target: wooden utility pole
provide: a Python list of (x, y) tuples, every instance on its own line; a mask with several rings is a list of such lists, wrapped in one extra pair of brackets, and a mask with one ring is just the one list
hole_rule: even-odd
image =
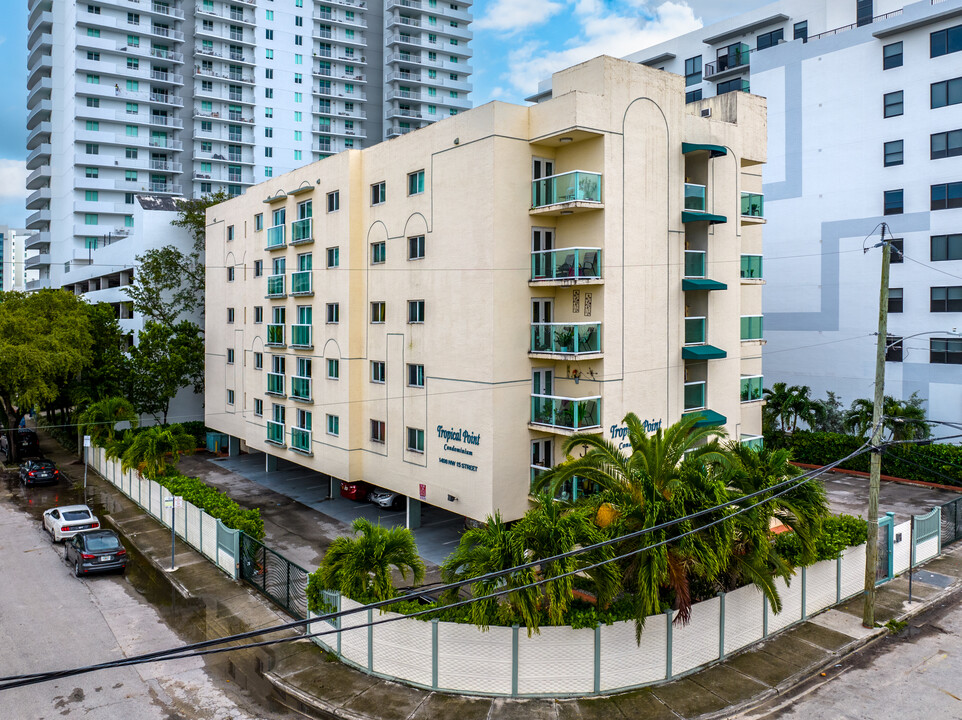
[(867, 537), (863, 613), (862, 623), (865, 628), (875, 627), (875, 600), (878, 553), (878, 513), (881, 460), (882, 422), (884, 394), (885, 362), (887, 343), (887, 323), (889, 288), (890, 256), (890, 245), (885, 239), (887, 225), (882, 222), (881, 231), (882, 261), (876, 356), (875, 386), (873, 410), (871, 444), (869, 501), (868, 510), (868, 533)]

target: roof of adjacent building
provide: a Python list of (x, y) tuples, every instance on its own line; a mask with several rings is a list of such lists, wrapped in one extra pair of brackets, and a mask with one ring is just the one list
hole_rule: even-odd
[(167, 196), (143, 195), (137, 195), (136, 197), (143, 210), (172, 211), (178, 211), (182, 198)]

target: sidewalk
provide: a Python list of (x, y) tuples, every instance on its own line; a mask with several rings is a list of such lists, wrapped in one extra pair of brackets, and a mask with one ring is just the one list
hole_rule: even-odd
[[(332, 660), (312, 643), (302, 640), (262, 649), (213, 656), (240, 685), (304, 716), (350, 720), (437, 720), (585, 718), (667, 720), (728, 717), (763, 703), (837, 663), (840, 659), (888, 632), (884, 627), (869, 631), (861, 627), (861, 598), (855, 598), (708, 668), (668, 683), (608, 697), (569, 700), (482, 698), (434, 693), (369, 676)], [(178, 539), (177, 546), (178, 570), (167, 574), (179, 593), (207, 604), (208, 637), (269, 627), (289, 620), (252, 589), (233, 581)], [(913, 584), (914, 603), (908, 604), (908, 579), (899, 577), (879, 589), (875, 610), (879, 624), (893, 618), (903, 620), (962, 589), (962, 542), (916, 571)], [(170, 564), (170, 532), (142, 513), (136, 505), (91, 471), (87, 485), (102, 499), (111, 520), (135, 548), (161, 570)], [(298, 517), (299, 539), (316, 553), (320, 548), (311, 542), (310, 526), (331, 528), (327, 518), (288, 499), (287, 510)], [(84, 467), (74, 457), (44, 438), (44, 449), (73, 480), (81, 480)]]

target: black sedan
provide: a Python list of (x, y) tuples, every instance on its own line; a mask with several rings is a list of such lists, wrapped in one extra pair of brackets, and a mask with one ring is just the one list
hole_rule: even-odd
[[(13, 433), (14, 443), (16, 444), (19, 457), (35, 457), (40, 455), (40, 449), (38, 436), (32, 429), (26, 428), (17, 428)], [(6, 432), (0, 434), (0, 450), (8, 461), (12, 458), (9, 446), (9, 439)]]
[(20, 466), (19, 473), (21, 482), (26, 486), (45, 484), (54, 484), (60, 481), (60, 472), (52, 461), (46, 460), (29, 460)]
[(127, 554), (117, 534), (111, 530), (93, 530), (79, 533), (65, 543), (65, 551), (64, 558), (66, 563), (73, 566), (75, 575), (79, 577), (88, 573), (117, 571), (124, 573), (127, 562)]

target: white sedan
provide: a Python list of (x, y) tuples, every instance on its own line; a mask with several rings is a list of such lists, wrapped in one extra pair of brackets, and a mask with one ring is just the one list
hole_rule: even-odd
[(87, 505), (70, 505), (51, 509), (44, 512), (42, 518), (42, 526), (51, 536), (55, 542), (62, 541), (75, 535), (79, 532), (101, 528), (99, 521)]

